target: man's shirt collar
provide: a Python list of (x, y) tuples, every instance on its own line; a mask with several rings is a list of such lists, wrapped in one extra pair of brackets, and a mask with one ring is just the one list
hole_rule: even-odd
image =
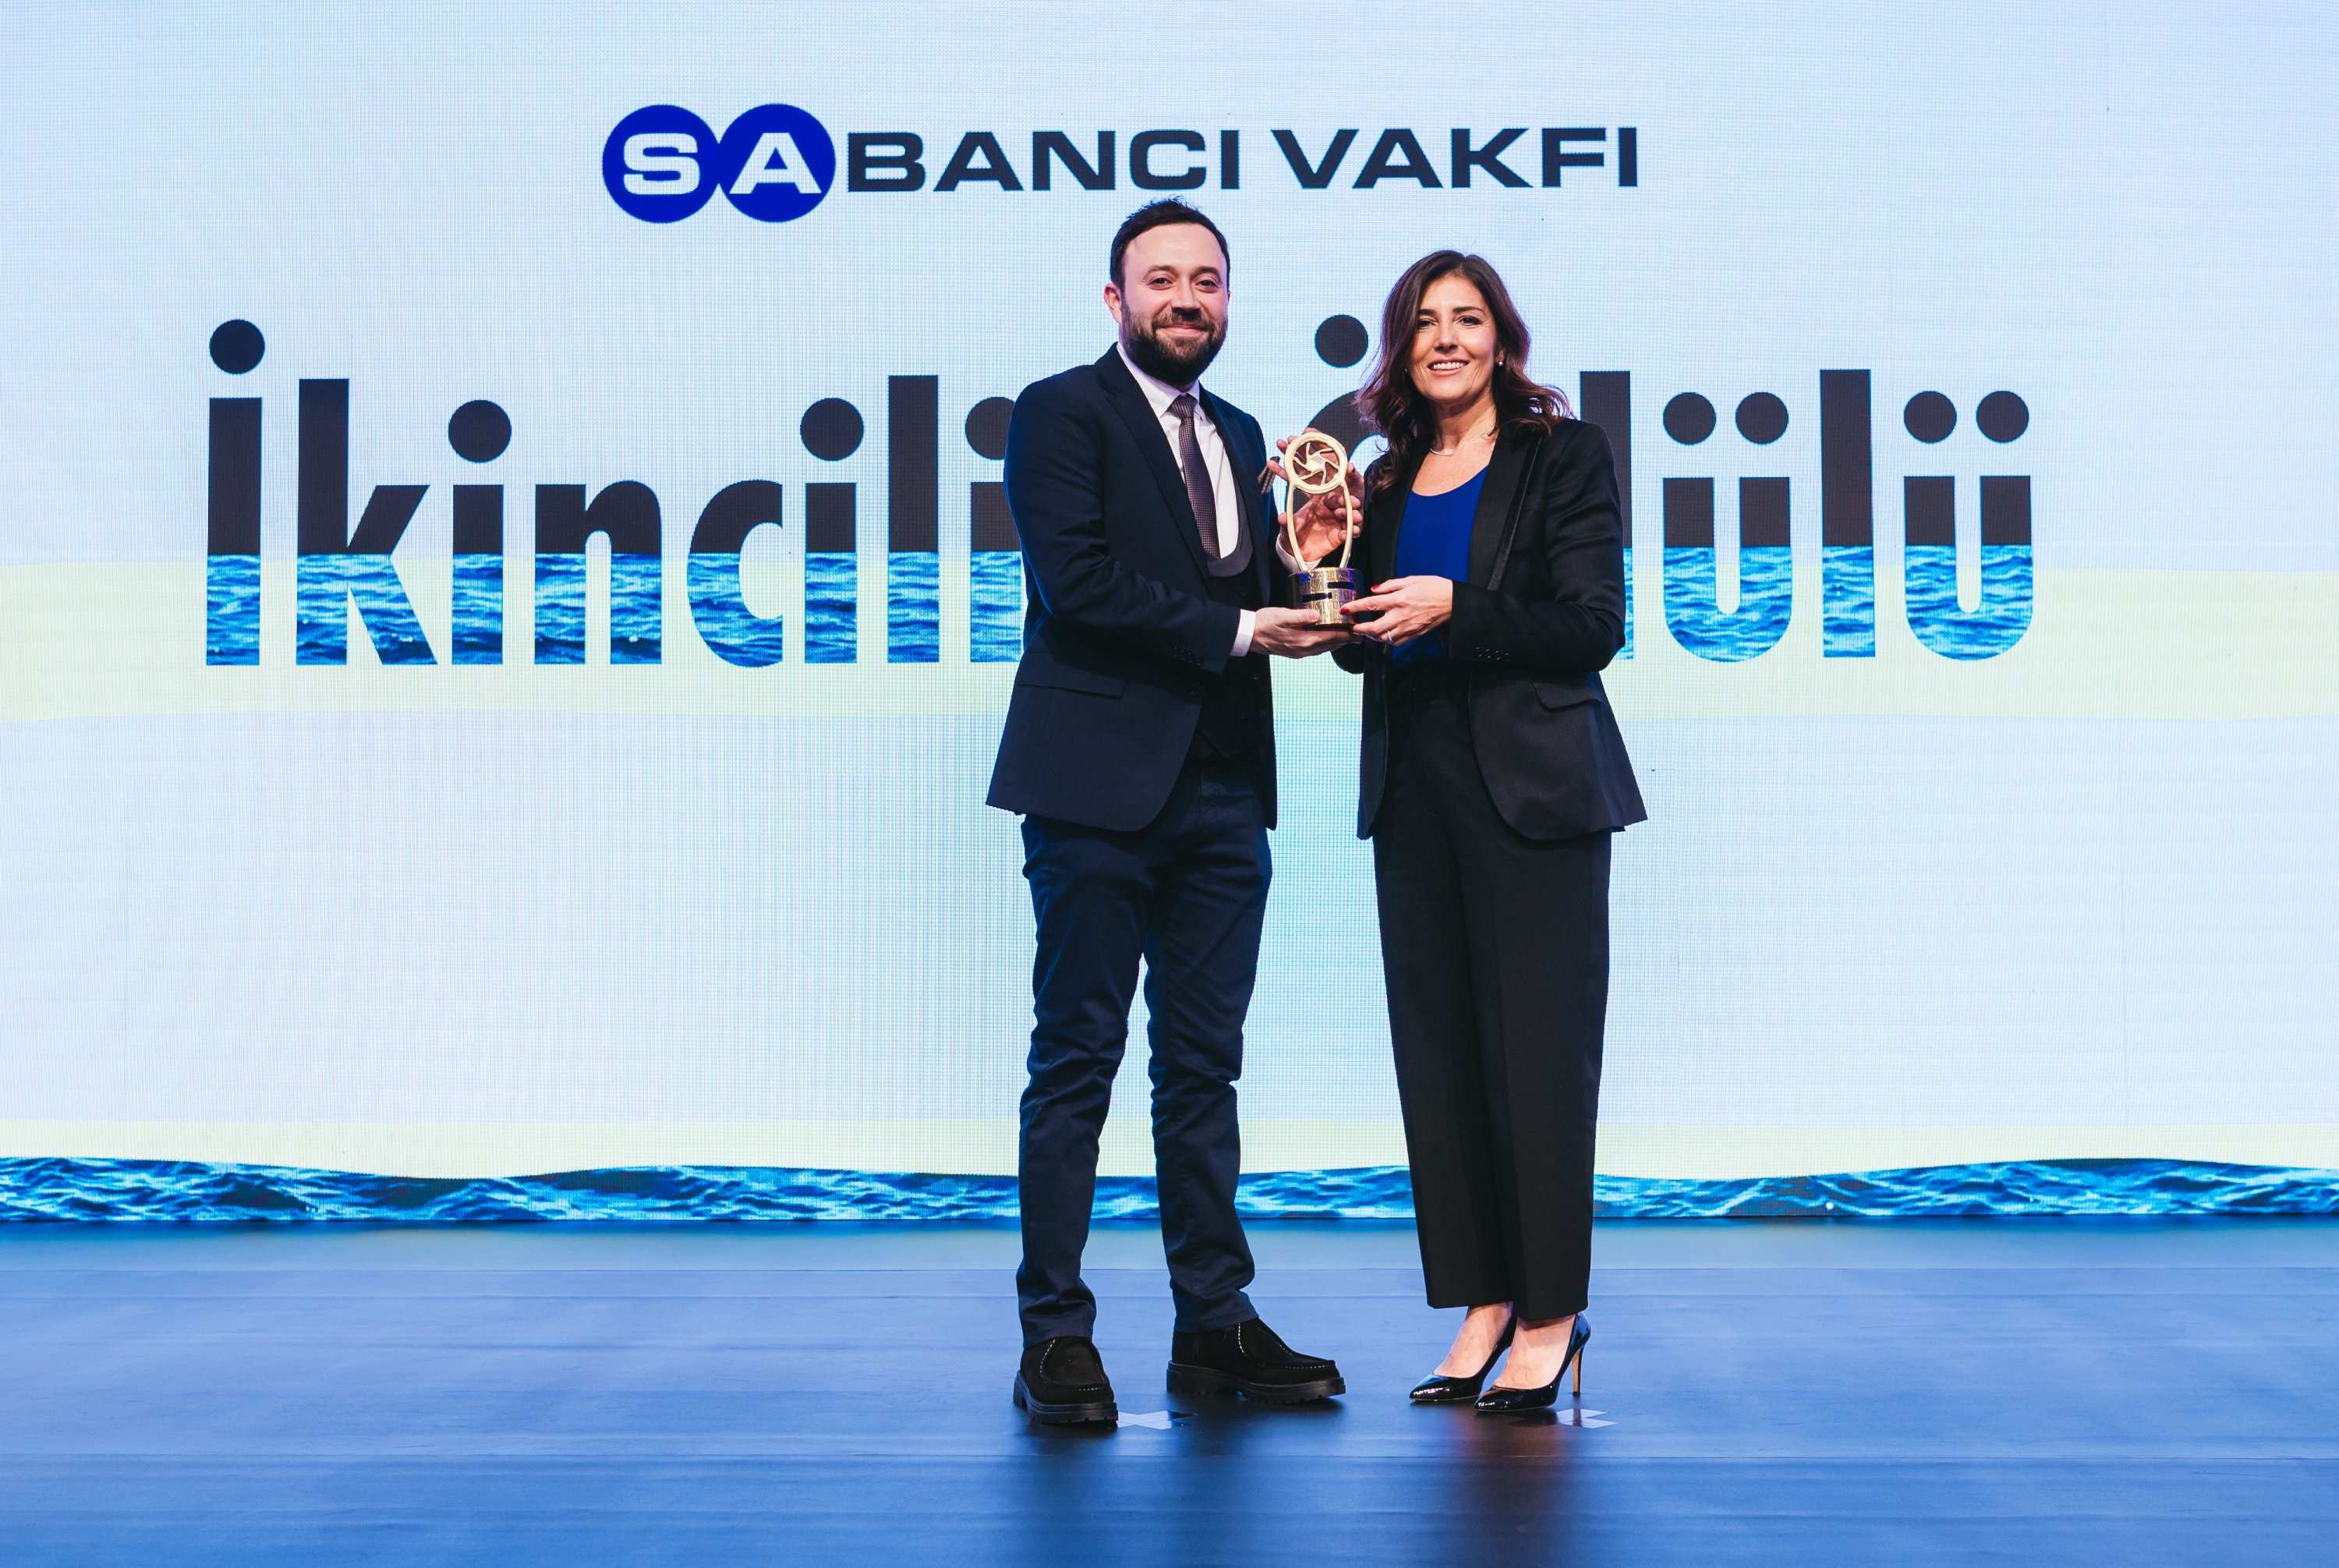
[(1199, 381), (1181, 387), (1167, 383), (1139, 367), (1117, 338), (1116, 349), (1159, 418), (1167, 417), (1172, 400), (1179, 395), (1189, 395), (1195, 398), (1198, 412), (1201, 410), (1201, 397)]

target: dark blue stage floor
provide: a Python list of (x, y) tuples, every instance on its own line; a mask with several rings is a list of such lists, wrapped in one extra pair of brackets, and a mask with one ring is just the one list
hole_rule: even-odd
[[(33, 1564), (1015, 1563), (2304, 1563), (2339, 1561), (2339, 1224), (2304, 1220), (1612, 1224), (1601, 1230), (1583, 1425), (1532, 1425), (1406, 1406), (1402, 1393), (1436, 1358), (1452, 1319), (1421, 1307), (1408, 1229), (1368, 1225), (1256, 1226), (1262, 1309), (1298, 1345), (1339, 1356), (1354, 1393), (1321, 1409), (1204, 1408), (1101, 1435), (1041, 1433), (1011, 1409), (1012, 1231), (956, 1227), (455, 1229), (31, 1228), (0, 1230), (0, 1563)], [(1101, 1344), (1129, 1415), (1168, 1412), (1160, 1377), (1170, 1321), (1151, 1231), (1120, 1228), (1096, 1238)]]

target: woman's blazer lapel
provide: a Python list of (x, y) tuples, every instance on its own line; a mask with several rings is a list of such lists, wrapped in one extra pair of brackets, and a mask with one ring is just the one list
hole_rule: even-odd
[(1500, 563), (1501, 547), (1511, 525), (1526, 465), (1538, 442), (1512, 431), (1499, 437), (1486, 468), (1473, 517), (1469, 561), (1469, 580), (1481, 587), (1493, 588)]
[(1364, 541), (1367, 577), (1359, 587), (1365, 592), (1394, 577), (1398, 539), (1417, 466), (1413, 468), (1398, 474), (1390, 488), (1367, 500), (1367, 523)]
[[(1503, 542), (1511, 527), (1525, 472), (1538, 441), (1506, 432), (1499, 438), (1487, 467), (1473, 514), (1468, 566), (1469, 582), (1492, 588)], [(1369, 532), (1367, 565), (1372, 576), (1366, 588), (1394, 577), (1398, 541), (1416, 470), (1403, 473), (1378, 503), (1380, 512)]]

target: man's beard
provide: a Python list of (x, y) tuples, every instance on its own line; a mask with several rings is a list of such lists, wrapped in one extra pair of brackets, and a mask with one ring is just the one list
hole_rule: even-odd
[(1213, 360), (1224, 342), (1225, 326), (1202, 316), (1199, 323), (1207, 330), (1207, 336), (1189, 350), (1176, 350), (1156, 335), (1160, 326), (1174, 322), (1175, 318), (1141, 321), (1130, 314), (1122, 335), (1123, 347), (1139, 368), (1163, 382), (1180, 387), (1195, 382)]

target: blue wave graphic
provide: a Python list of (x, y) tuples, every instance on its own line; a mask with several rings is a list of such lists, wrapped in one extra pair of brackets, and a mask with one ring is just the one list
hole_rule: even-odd
[(1019, 662), (1022, 649), (1024, 610), (1023, 559), (1018, 551), (982, 551), (972, 555), (970, 583), (970, 662)]
[(1979, 606), (1969, 612), (1960, 606), (1954, 546), (1913, 544), (1905, 547), (1905, 577), (1908, 616), (1912, 631), (1929, 649), (1945, 657), (1974, 661), (1999, 656), (2018, 642), (2031, 620), (2034, 595), (2032, 547), (2027, 544), (1985, 544), (1980, 547), (1980, 591)]
[(1875, 566), (1873, 547), (1866, 546), (1823, 546), (1821, 551), (1822, 631), (1823, 657), (1873, 657), (1876, 651)]
[(686, 594), (695, 626), (708, 647), (726, 662), (741, 667), (765, 667), (781, 662), (785, 654), (784, 616), (757, 616), (746, 606), (742, 587), (740, 557), (735, 551), (694, 552), (686, 559)]
[[(111, 1159), (21, 1159), (0, 1160), (0, 1221), (362, 1222), (690, 1221), (1009, 1219), (1017, 1212), (1012, 1178), (765, 1168), (666, 1167), (594, 1170), (510, 1178), (419, 1178), (275, 1167)], [(2339, 1215), (2339, 1171), (2134, 1159), (2006, 1162), (1829, 1175), (1721, 1180), (1599, 1178), (1595, 1210), (1605, 1218), (2267, 1215)], [(1250, 1218), (1409, 1219), (1412, 1191), (1403, 1166), (1257, 1174), (1241, 1181), (1237, 1206)], [(1100, 1178), (1093, 1213), (1100, 1219), (1157, 1219), (1160, 1212), (1150, 1178)]]
[[(614, 664), (660, 664), (663, 613), (663, 559), (655, 554), (614, 552), (609, 558), (609, 663)], [(587, 556), (576, 552), (541, 553), (536, 557), (535, 662), (540, 665), (575, 665), (586, 663)]]
[(1631, 659), (1634, 655), (1634, 590), (1633, 546), (1627, 545), (1623, 547), (1623, 641), (1616, 657), (1620, 659)]
[(205, 664), (215, 666), (255, 665), (260, 662), (261, 558), (255, 555), (214, 555), (207, 557)]
[(499, 666), (504, 662), (505, 619), (504, 606), (504, 557), (491, 554), (463, 554), (454, 557), (451, 581), (452, 664)]
[(1782, 545), (1742, 547), (1738, 553), (1740, 581), (1737, 609), (1726, 615), (1720, 610), (1715, 549), (1706, 547), (1668, 547), (1663, 550), (1664, 573), (1663, 597), (1667, 623), (1678, 643), (1696, 656), (1718, 662), (1739, 662), (1765, 653), (1781, 640), (1791, 616), (1793, 580), (1791, 550)]
[(848, 552), (808, 552), (805, 557), (805, 603), (804, 662), (809, 663), (854, 663), (857, 659), (857, 557)]
[(353, 600), (380, 661), (385, 665), (431, 665), (437, 663), (391, 557), (383, 552), (300, 556), (296, 567), (296, 663), (302, 665), (343, 665), (347, 664), (348, 604)]
[(887, 601), (887, 662), (935, 663), (940, 659), (939, 609), (939, 557), (933, 551), (894, 551), (888, 555)]

